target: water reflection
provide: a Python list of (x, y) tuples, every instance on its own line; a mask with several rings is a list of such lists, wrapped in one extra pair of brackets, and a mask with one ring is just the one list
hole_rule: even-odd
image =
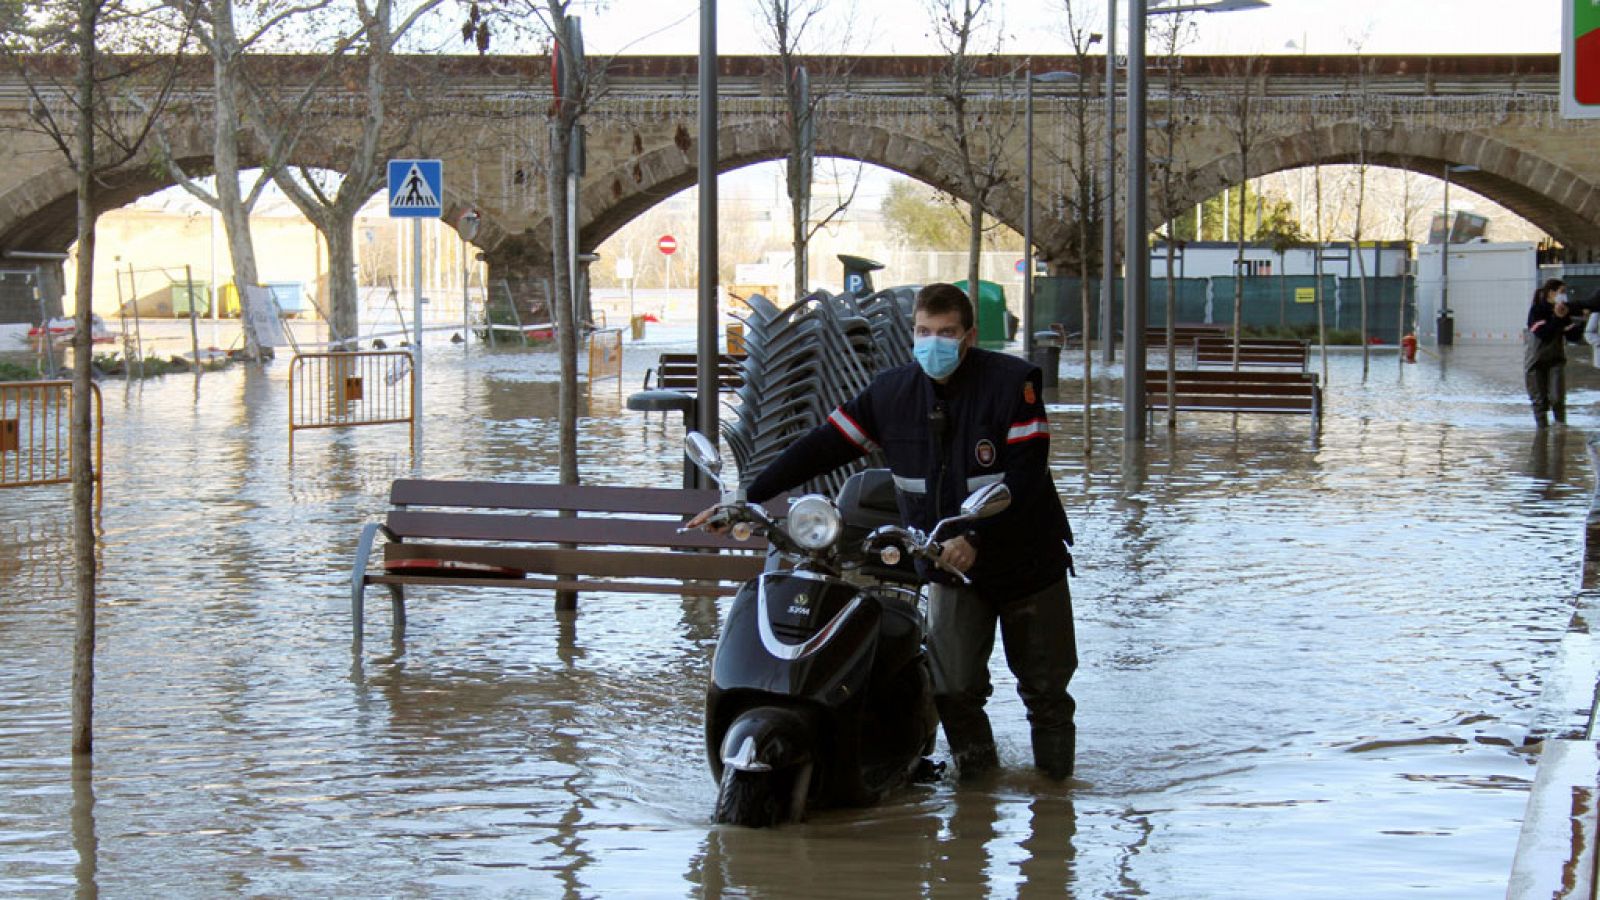
[(71, 778), (72, 800), (70, 814), (72, 841), (77, 860), (74, 870), (77, 897), (81, 900), (93, 900), (98, 897), (99, 844), (95, 818), (95, 800), (92, 757), (74, 754), (72, 764)]
[[(997, 665), (991, 710), (1006, 774), (986, 791), (921, 787), (872, 810), (827, 813), (802, 826), (758, 834), (714, 827), (699, 716), (724, 600), (585, 595), (575, 613), (552, 613), (550, 597), (526, 591), (414, 590), (404, 628), (350, 656), (349, 569), (360, 524), (383, 514), (390, 481), (414, 470), (402, 427), (310, 434), (286, 455), (286, 365), (213, 374), (137, 383), (108, 393), (99, 750), (92, 777), (65, 766), (72, 601), (68, 502), (63, 488), (0, 491), (0, 790), (0, 894), (162, 895), (178, 884), (194, 895), (678, 895), (1481, 897), (1501, 895), (1532, 769), (1514, 749), (1569, 611), (1589, 490), (1582, 430), (1600, 420), (1600, 375), (1571, 364), (1573, 429), (1533, 432), (1514, 355), (1477, 352), (1359, 380), (1359, 356), (1334, 358), (1322, 442), (1310, 445), (1302, 417), (1185, 415), (1122, 458), (1116, 381), (1101, 381), (1087, 436), (1070, 365), (1052, 403), (1052, 468), (1076, 529), (1080, 780), (1063, 793), (1029, 775), (1028, 728), (1008, 670)], [(551, 353), (476, 350), (430, 356), (424, 476), (553, 481), (555, 415)], [(584, 476), (596, 484), (676, 484), (681, 467), (681, 423), (626, 412), (609, 382), (589, 392), (583, 410)], [(658, 349), (630, 350), (624, 380), (636, 385)]]

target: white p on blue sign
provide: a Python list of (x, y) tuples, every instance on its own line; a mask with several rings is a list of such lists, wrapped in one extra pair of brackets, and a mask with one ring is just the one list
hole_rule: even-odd
[(392, 159), (387, 163), (389, 217), (437, 218), (443, 214), (442, 161), (434, 159)]

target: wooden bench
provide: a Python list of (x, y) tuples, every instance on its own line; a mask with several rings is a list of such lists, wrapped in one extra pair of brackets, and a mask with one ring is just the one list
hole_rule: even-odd
[[(1309, 343), (1303, 340), (1246, 338), (1239, 341), (1239, 368), (1244, 369), (1287, 369), (1305, 372), (1309, 357)], [(1196, 365), (1200, 369), (1233, 367), (1233, 343), (1230, 337), (1198, 337), (1193, 339)]]
[[(662, 353), (656, 366), (646, 372), (643, 389), (674, 390), (692, 393), (698, 390), (698, 361), (695, 353)], [(720, 392), (734, 392), (744, 385), (744, 354), (720, 354), (718, 358), (718, 379)]]
[[(1174, 339), (1177, 345), (1187, 347), (1195, 338), (1218, 337), (1226, 337), (1229, 332), (1229, 326), (1219, 324), (1197, 323), (1174, 323)], [(1165, 345), (1167, 331), (1164, 325), (1146, 328), (1146, 345), (1150, 346)]]
[[(1182, 411), (1284, 414), (1304, 414), (1312, 417), (1314, 430), (1319, 427), (1322, 414), (1322, 390), (1315, 374), (1295, 372), (1180, 370), (1175, 373), (1175, 409)], [(1145, 409), (1149, 416), (1157, 410), (1165, 410), (1173, 403), (1167, 392), (1167, 371), (1149, 369), (1146, 373)]]
[[(677, 533), (684, 519), (718, 501), (716, 491), (617, 487), (403, 479), (392, 483), (389, 511), (382, 522), (368, 523), (361, 532), (352, 577), (352, 613), (355, 645), (362, 642), (365, 592), (368, 585), (383, 585), (390, 591), (396, 635), (404, 632), (406, 586), (504, 587), (558, 592), (557, 609), (574, 608), (577, 590), (725, 597), (763, 568), (765, 542), (759, 539), (743, 542), (702, 532)], [(379, 536), (383, 537), (381, 566), (368, 567)]]

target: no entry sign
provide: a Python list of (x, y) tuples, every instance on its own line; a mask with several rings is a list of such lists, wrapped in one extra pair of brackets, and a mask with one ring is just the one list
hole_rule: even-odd
[(670, 235), (665, 235), (658, 239), (658, 249), (662, 254), (670, 256), (676, 252), (678, 245), (676, 238)]

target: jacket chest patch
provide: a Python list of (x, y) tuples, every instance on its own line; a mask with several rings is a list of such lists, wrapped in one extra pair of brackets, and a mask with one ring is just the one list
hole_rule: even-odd
[(995, 446), (988, 438), (980, 441), (976, 444), (974, 452), (976, 461), (980, 466), (987, 467), (992, 466), (995, 460), (996, 452)]

